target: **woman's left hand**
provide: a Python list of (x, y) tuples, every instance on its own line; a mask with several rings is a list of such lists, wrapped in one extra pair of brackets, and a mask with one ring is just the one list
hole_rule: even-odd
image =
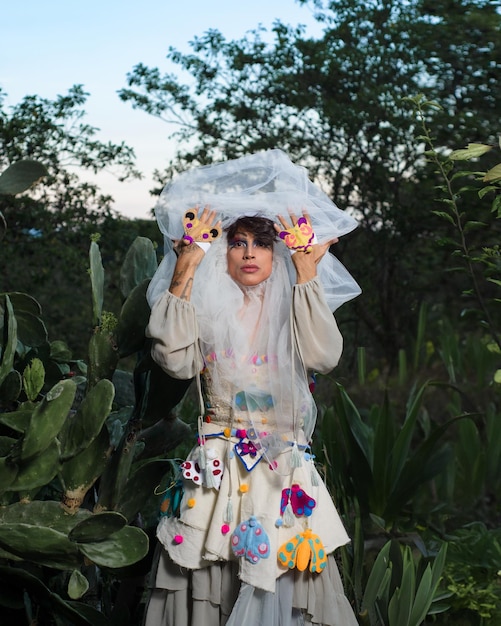
[(282, 216), (278, 216), (280, 224), (275, 224), (275, 229), (279, 235), (285, 242), (292, 251), (296, 246), (287, 244), (291, 243), (291, 239), (295, 239), (298, 231), (304, 233), (308, 236), (311, 243), (307, 245), (299, 245), (291, 257), (296, 269), (297, 277), (297, 283), (304, 283), (314, 278), (317, 274), (317, 266), (331, 245), (336, 244), (339, 238), (334, 238), (321, 244), (313, 243), (314, 239), (314, 234), (311, 227), (311, 222), (308, 214), (305, 210), (301, 218), (297, 218), (294, 214), (290, 213), (290, 223)]

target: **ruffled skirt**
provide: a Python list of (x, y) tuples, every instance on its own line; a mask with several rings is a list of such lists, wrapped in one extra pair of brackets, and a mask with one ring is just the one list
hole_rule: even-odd
[(241, 582), (238, 577), (238, 563), (234, 561), (221, 562), (196, 570), (188, 570), (173, 563), (164, 549), (159, 544), (156, 554), (151, 583), (152, 588), (146, 612), (144, 626), (300, 626), (304, 625), (341, 626), (357, 626), (358, 622), (345, 595), (334, 556), (328, 556), (328, 564), (321, 574), (312, 574), (307, 571), (290, 570), (277, 579), (275, 593), (265, 591)]

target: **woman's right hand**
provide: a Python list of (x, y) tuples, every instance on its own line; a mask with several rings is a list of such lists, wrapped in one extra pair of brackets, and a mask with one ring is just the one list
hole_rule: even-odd
[[(204, 234), (216, 228), (220, 233), (220, 221), (216, 222), (217, 214), (206, 206), (199, 218), (197, 214), (198, 209), (192, 210), (196, 217), (191, 221), (190, 234), (182, 238), (174, 241), (174, 250), (178, 257), (169, 289), (172, 294), (182, 299), (189, 300), (191, 296), (192, 285), (196, 269), (205, 256), (203, 232)], [(200, 243), (197, 239), (201, 239)]]

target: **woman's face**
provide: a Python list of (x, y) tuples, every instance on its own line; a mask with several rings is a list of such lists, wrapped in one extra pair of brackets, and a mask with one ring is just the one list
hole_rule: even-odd
[(250, 233), (245, 231), (237, 230), (234, 237), (228, 243), (227, 260), (228, 268), (228, 272), (232, 279), (244, 286), (255, 286), (266, 280), (272, 273), (273, 248), (256, 238)]

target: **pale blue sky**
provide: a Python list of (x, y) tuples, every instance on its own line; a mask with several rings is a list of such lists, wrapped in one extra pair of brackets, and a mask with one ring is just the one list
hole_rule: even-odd
[(119, 100), (116, 91), (125, 86), (125, 76), (139, 61), (167, 72), (172, 70), (165, 58), (169, 45), (188, 52), (190, 40), (211, 28), (218, 28), (228, 39), (239, 38), (260, 24), (269, 29), (275, 19), (294, 25), (307, 24), (307, 32), (314, 35), (320, 33), (320, 26), (314, 21), (309, 7), (300, 6), (293, 0), (193, 0), (189, 2), (181, 0), (88, 0), (84, 2), (69, 0), (26, 0), (4, 3), (0, 12), (0, 86), (7, 95), (5, 106), (13, 105), (30, 93), (49, 98), (65, 93), (73, 84), (83, 84), (86, 91), (90, 93), (85, 109), (87, 113), (86, 122), (101, 129), (99, 139), (117, 142), (123, 141), (135, 148), (138, 168), (145, 174), (142, 181), (118, 184), (110, 174), (101, 175), (98, 180), (103, 191), (114, 196), (116, 209), (130, 217), (146, 217), (154, 201), (148, 192), (152, 185), (151, 171), (165, 165), (172, 148), (167, 125)]

